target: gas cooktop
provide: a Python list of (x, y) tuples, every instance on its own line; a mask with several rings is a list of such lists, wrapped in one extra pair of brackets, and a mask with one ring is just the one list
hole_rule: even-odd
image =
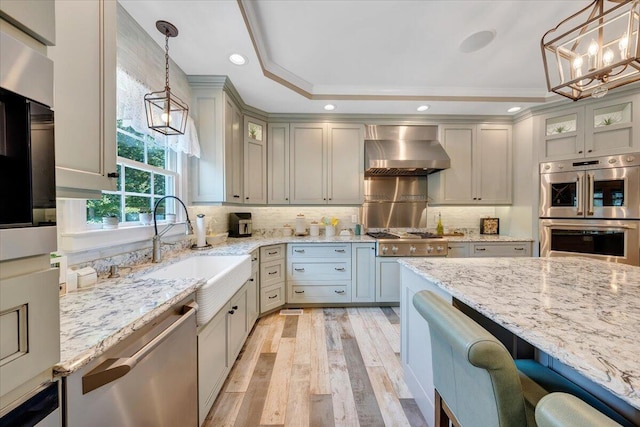
[(376, 256), (446, 256), (448, 252), (448, 244), (446, 240), (436, 234), (424, 232), (371, 232), (367, 235), (376, 239)]

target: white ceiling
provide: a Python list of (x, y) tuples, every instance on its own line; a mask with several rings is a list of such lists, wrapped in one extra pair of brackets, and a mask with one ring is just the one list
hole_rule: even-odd
[[(241, 6), (236, 0), (119, 0), (127, 11), (162, 47), (165, 39), (154, 27), (157, 20), (167, 20), (178, 27), (180, 36), (170, 41), (170, 57), (189, 75), (228, 75), (246, 103), (269, 113), (324, 113), (323, 106), (329, 102), (337, 106), (336, 113), (393, 114), (417, 114), (416, 107), (426, 103), (431, 107), (425, 114), (460, 114), (505, 115), (511, 106), (530, 107), (539, 103), (524, 100), (548, 98), (540, 50), (540, 40), (544, 33), (566, 17), (589, 4), (589, 0), (542, 1), (418, 0), (277, 0), (243, 1)], [(494, 42), (474, 53), (461, 53), (459, 44), (471, 34), (484, 30), (496, 31)], [(237, 66), (227, 61), (230, 53), (240, 53), (249, 59), (245, 66)], [(266, 70), (300, 89), (295, 91), (264, 75), (261, 60)], [(241, 11), (242, 5), (251, 28), (250, 34)], [(260, 60), (251, 39), (252, 32), (260, 53)], [(480, 97), (464, 101), (458, 97)], [(498, 102), (490, 102), (500, 97), (505, 98)]]

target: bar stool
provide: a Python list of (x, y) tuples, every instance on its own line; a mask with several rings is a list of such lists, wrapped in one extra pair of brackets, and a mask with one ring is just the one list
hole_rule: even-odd
[[(433, 374), (435, 389), (435, 427), (447, 427), (450, 420), (454, 426), (493, 427), (532, 427), (537, 426), (535, 408), (539, 401), (548, 403), (542, 406), (539, 416), (543, 427), (612, 426), (619, 425), (590, 406), (576, 398), (567, 400), (563, 393), (548, 394), (540, 385), (520, 374), (507, 349), (492, 335), (460, 311), (432, 292), (422, 291), (413, 296), (413, 304), (417, 310), (428, 322), (432, 349)], [(575, 411), (581, 415), (580, 420), (593, 420), (593, 424), (560, 424), (572, 418), (561, 415)], [(573, 403), (562, 412), (562, 404), (566, 401)], [(612, 424), (598, 424), (602, 419), (606, 420)]]

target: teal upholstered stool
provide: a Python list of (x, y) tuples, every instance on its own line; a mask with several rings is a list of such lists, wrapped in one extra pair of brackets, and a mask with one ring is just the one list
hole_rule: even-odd
[(540, 400), (535, 410), (535, 417), (538, 427), (614, 427), (620, 425), (595, 409), (578, 398), (570, 394), (557, 392), (548, 394)]
[[(474, 427), (528, 427), (536, 426), (535, 408), (537, 403), (548, 394), (546, 390), (518, 370), (507, 349), (492, 335), (460, 311), (432, 292), (422, 291), (414, 296), (413, 303), (417, 310), (429, 323), (432, 351), (433, 375), (435, 389), (435, 418), (437, 427), (447, 426), (450, 419), (455, 426)], [(588, 416), (586, 408), (599, 416), (609, 419), (586, 404), (580, 405), (580, 413)], [(545, 419), (553, 420), (561, 418), (549, 415)], [(564, 424), (545, 424), (549, 426), (561, 426)], [(549, 414), (556, 412), (549, 410)]]

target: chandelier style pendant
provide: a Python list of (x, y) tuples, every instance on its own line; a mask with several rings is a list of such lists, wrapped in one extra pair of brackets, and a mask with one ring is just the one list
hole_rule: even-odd
[(548, 90), (576, 101), (588, 97), (601, 98), (611, 89), (640, 80), (640, 46), (638, 42), (640, 30), (640, 0), (595, 0), (590, 5), (562, 21), (554, 28), (546, 32), (541, 41), (541, 46)]
[(144, 99), (148, 125), (148, 127), (165, 135), (183, 135), (185, 131), (189, 109), (187, 104), (178, 97), (171, 93), (169, 82), (169, 62), (168, 43), (169, 37), (175, 37), (179, 34), (177, 28), (169, 22), (160, 20), (156, 22), (156, 27), (161, 33), (165, 35), (165, 87), (163, 91), (152, 92), (145, 95)]

